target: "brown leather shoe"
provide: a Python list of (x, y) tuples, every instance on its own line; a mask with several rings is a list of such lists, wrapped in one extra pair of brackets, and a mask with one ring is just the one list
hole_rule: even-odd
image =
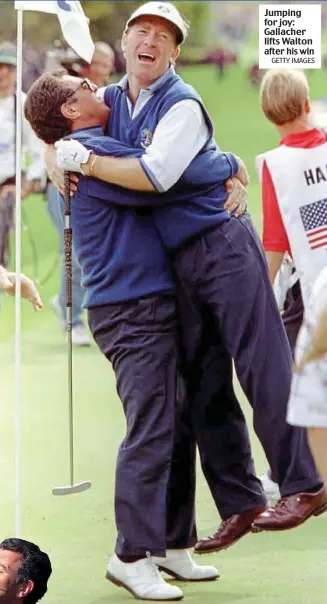
[(267, 508), (263, 506), (257, 507), (241, 514), (235, 514), (228, 518), (222, 521), (216, 533), (213, 535), (203, 539), (196, 543), (194, 550), (195, 553), (200, 554), (208, 554), (213, 552), (217, 552), (223, 549), (227, 549), (250, 531), (253, 520)]
[(252, 532), (259, 532), (263, 530), (273, 531), (276, 530), (285, 530), (299, 526), (312, 516), (317, 516), (327, 511), (327, 491), (323, 488), (316, 493), (298, 493), (280, 499), (274, 507), (270, 508), (258, 516), (254, 521), (251, 528)]

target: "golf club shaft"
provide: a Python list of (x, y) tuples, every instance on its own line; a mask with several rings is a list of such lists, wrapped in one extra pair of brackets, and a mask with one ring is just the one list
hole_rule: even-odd
[(73, 413), (73, 389), (72, 370), (73, 372), (72, 363), (72, 310), (71, 306), (67, 308), (67, 327), (68, 349), (68, 378), (69, 400), (69, 437), (70, 459), (70, 482), (72, 486), (74, 483), (74, 450)]
[(64, 179), (64, 209), (65, 223), (64, 234), (65, 256), (66, 290), (66, 311), (67, 333), (68, 355), (68, 391), (69, 413), (69, 438), (70, 460), (70, 484), (74, 485), (74, 443), (73, 420), (73, 389), (72, 366), (72, 232), (70, 224), (71, 207), (70, 198), (70, 176), (69, 172), (65, 172)]

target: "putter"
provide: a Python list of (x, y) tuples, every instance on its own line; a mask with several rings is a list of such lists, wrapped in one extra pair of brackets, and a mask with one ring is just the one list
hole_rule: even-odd
[(64, 179), (64, 214), (65, 218), (64, 227), (65, 270), (66, 272), (66, 305), (67, 327), (68, 349), (68, 391), (69, 413), (69, 438), (70, 460), (70, 485), (52, 488), (52, 494), (58, 496), (68, 495), (85, 491), (91, 487), (91, 482), (87, 481), (80, 483), (74, 484), (74, 442), (73, 419), (73, 387), (72, 364), (72, 230), (70, 224), (71, 207), (70, 196), (70, 176), (69, 172), (65, 172)]

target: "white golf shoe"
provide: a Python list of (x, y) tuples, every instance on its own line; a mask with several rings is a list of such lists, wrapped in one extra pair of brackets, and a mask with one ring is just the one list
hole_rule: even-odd
[(82, 347), (91, 346), (91, 342), (87, 332), (87, 330), (85, 326), (81, 324), (78, 324), (72, 327), (72, 345), (76, 347)]
[(167, 601), (181, 600), (184, 594), (178, 587), (171, 585), (164, 581), (151, 557), (144, 558), (133, 563), (126, 563), (121, 561), (115, 553), (109, 562), (106, 577), (110, 581), (119, 587), (123, 587), (131, 593), (135, 598), (140, 600)]
[(192, 558), (188, 550), (166, 550), (166, 558), (153, 557), (152, 559), (158, 567), (161, 570), (178, 580), (187, 581), (210, 581), (218, 579), (220, 575), (217, 569), (213, 566), (202, 566), (195, 563)]
[(280, 499), (280, 493), (278, 484), (272, 480), (269, 476), (269, 472), (267, 471), (266, 473), (259, 477), (266, 495), (268, 500), (271, 501), (276, 501)]

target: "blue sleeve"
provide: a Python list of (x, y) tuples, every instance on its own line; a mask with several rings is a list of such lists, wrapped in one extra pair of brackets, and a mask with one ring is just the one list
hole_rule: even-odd
[(115, 82), (114, 84), (110, 84), (106, 87), (104, 91), (104, 95), (103, 99), (106, 105), (110, 107), (113, 106), (116, 94), (117, 94), (117, 85)]
[(194, 159), (184, 172), (181, 179), (182, 182), (186, 182), (190, 186), (214, 185), (224, 182), (238, 172), (238, 164), (236, 158), (233, 154), (221, 152), (215, 148), (213, 148), (207, 152), (205, 170), (203, 165), (201, 153)]
[(225, 155), (230, 165), (231, 169), (231, 173), (230, 177), (234, 177), (238, 173), (239, 167), (238, 162), (234, 154), (230, 152), (226, 152)]
[(130, 147), (124, 143), (113, 138), (108, 136), (99, 137), (77, 138), (85, 147), (91, 150), (96, 154), (100, 156), (110, 156), (120, 158), (126, 158), (130, 157), (139, 158), (143, 155), (144, 151), (143, 149), (139, 149), (132, 147)]

